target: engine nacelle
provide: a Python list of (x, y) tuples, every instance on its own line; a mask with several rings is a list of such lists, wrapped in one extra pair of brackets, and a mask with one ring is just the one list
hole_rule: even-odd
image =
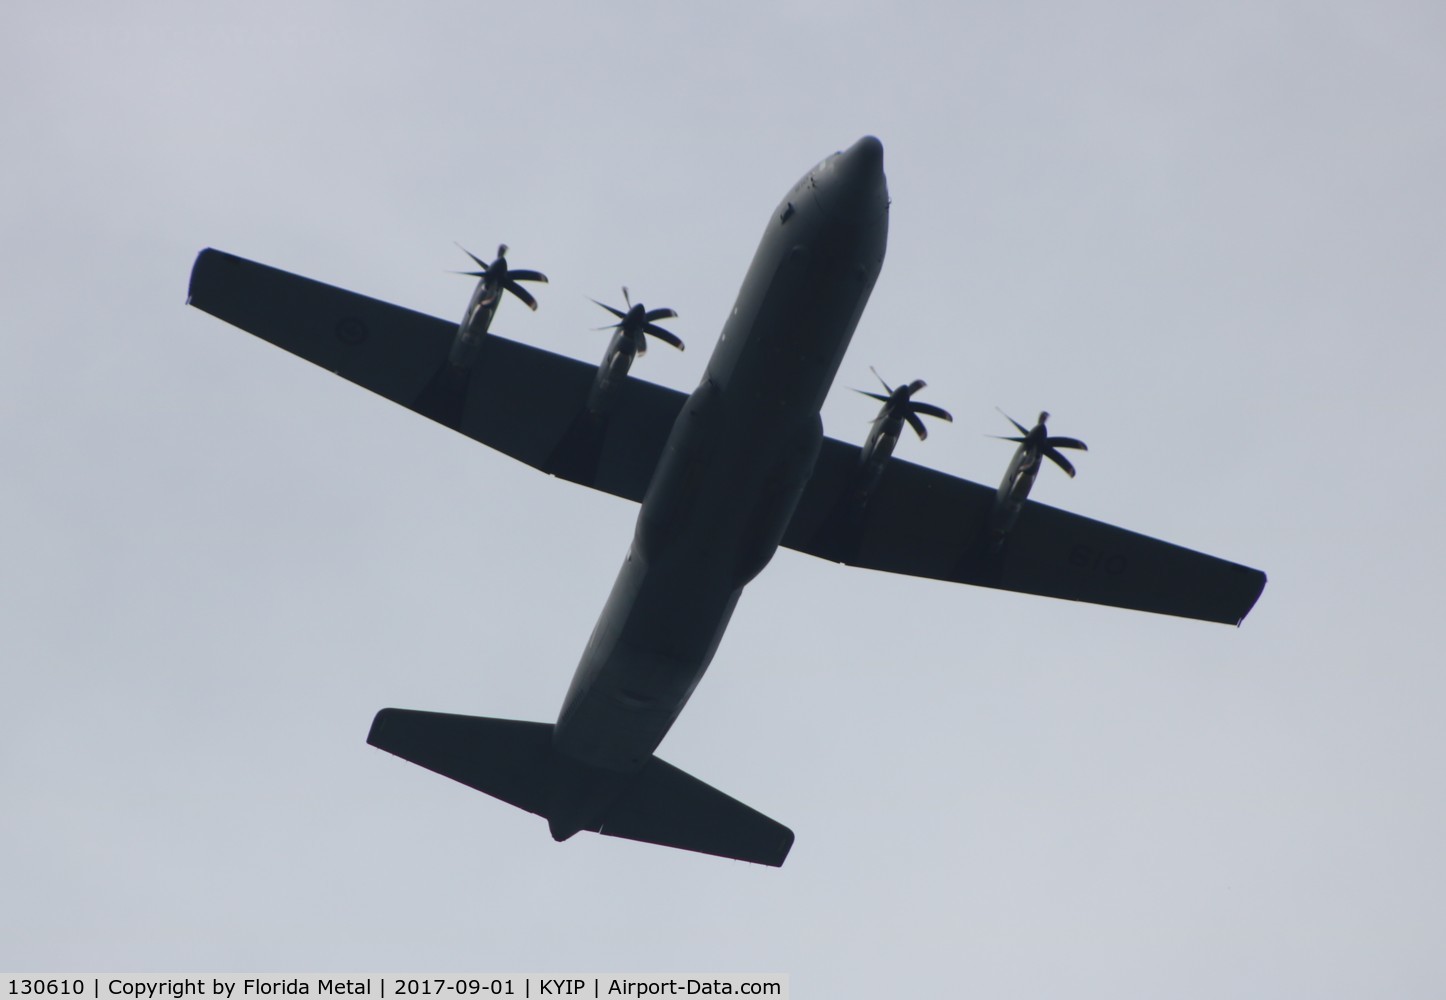
[(1014, 526), (1036, 480), (1040, 467), (1040, 455), (1022, 443), (1018, 448), (997, 491), (987, 528), (991, 546), (994, 550), (998, 549)]
[(868, 502), (877, 486), (898, 442), (902, 426), (902, 419), (889, 420), (887, 412), (883, 412), (875, 421), (861, 450), (859, 463), (850, 499), (855, 512), (861, 512)]
[(927, 431), (920, 418), (921, 414), (952, 422), (950, 414), (936, 406), (914, 400), (912, 396), (927, 384), (921, 379), (895, 388), (890, 386), (875, 372), (887, 393), (883, 394), (862, 390), (854, 390), (883, 403), (861, 450), (860, 462), (851, 499), (856, 512), (861, 512), (875, 489), (896, 446), (906, 422), (914, 429), (921, 441), (927, 438)]
[(484, 277), (478, 281), (449, 352), (448, 364), (455, 368), (469, 368), (474, 363), (500, 303), (502, 288), (492, 283), (491, 279)]
[(455, 368), (469, 368), (474, 363), (505, 291), (509, 292), (533, 310), (537, 310), (537, 301), (517, 282), (526, 281), (546, 283), (548, 279), (539, 271), (510, 268), (506, 261), (507, 245), (501, 244), (498, 248), (497, 257), (488, 264), (466, 249), (461, 248), (482, 270), (462, 273), (479, 279), (451, 347), (448, 364)]
[(590, 414), (601, 416), (610, 411), (615, 400), (617, 389), (626, 379), (638, 352), (636, 340), (620, 328), (614, 333), (603, 359), (599, 365), (588, 397), (587, 409)]
[(647, 336), (654, 337), (678, 349), (683, 350), (683, 342), (675, 334), (655, 323), (660, 319), (677, 317), (677, 313), (670, 308), (648, 309), (641, 303), (633, 303), (625, 285), (622, 290), (627, 309), (623, 310), (595, 300), (596, 304), (616, 317), (618, 322), (601, 329), (611, 329), (615, 331), (603, 360), (599, 367), (589, 394), (587, 409), (591, 415), (602, 415), (611, 408), (617, 388), (626, 378), (634, 359), (647, 353)]
[(1003, 439), (1019, 443), (1014, 456), (998, 489), (986, 528), (986, 537), (991, 551), (998, 551), (1017, 521), (1041, 468), (1043, 459), (1047, 457), (1071, 477), (1076, 474), (1072, 464), (1059, 452), (1059, 448), (1088, 450), (1083, 442), (1073, 438), (1049, 436), (1046, 426), (1049, 414), (1041, 411), (1037, 424), (1028, 430), (1005, 414), (1022, 435)]

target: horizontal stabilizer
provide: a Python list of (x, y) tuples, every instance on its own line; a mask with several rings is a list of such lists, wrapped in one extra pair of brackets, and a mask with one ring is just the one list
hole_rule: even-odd
[(598, 832), (606, 835), (781, 867), (792, 845), (795, 835), (785, 826), (681, 770), (654, 756), (609, 810)]
[(552, 744), (552, 724), (387, 708), (376, 715), (367, 742), (372, 745), (549, 820), (556, 838), (563, 839), (580, 830), (772, 866), (781, 866), (794, 840), (793, 833), (785, 826), (654, 756), (635, 774), (621, 774), (588, 767), (557, 754)]
[(553, 777), (552, 724), (396, 709), (383, 709), (375, 715), (367, 743), (535, 814), (546, 816)]

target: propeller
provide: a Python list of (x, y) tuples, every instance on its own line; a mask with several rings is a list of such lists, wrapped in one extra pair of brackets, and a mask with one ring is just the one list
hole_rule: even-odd
[(907, 421), (921, 441), (927, 438), (927, 428), (919, 417), (920, 413), (952, 423), (952, 416), (940, 407), (913, 400), (912, 396), (927, 385), (920, 379), (893, 389), (871, 365), (870, 369), (883, 386), (887, 395), (864, 390), (853, 390), (885, 404), (879, 416), (888, 421)]
[(1021, 444), (1032, 453), (1046, 456), (1072, 478), (1076, 475), (1075, 467), (1056, 449), (1063, 448), (1088, 451), (1086, 444), (1080, 440), (1068, 437), (1048, 436), (1046, 425), (1049, 416), (1049, 412), (1041, 412), (1034, 428), (1027, 429), (999, 408), (999, 412), (1017, 428), (1022, 436), (1010, 437), (995, 435), (988, 436)]
[(506, 289), (534, 311), (538, 308), (538, 304), (531, 294), (516, 282), (527, 281), (548, 283), (547, 277), (540, 272), (533, 270), (508, 268), (505, 257), (509, 247), (505, 244), (499, 244), (496, 259), (489, 264), (459, 244), (457, 244), (482, 270), (471, 272), (453, 272), (483, 279), (495, 290)]
[(624, 311), (593, 299), (593, 302), (615, 316), (620, 322), (595, 329), (615, 329), (621, 331), (632, 343), (638, 356), (645, 355), (647, 344), (644, 334), (651, 335), (680, 350), (684, 350), (684, 344), (675, 334), (656, 324), (656, 320), (677, 317), (677, 312), (669, 308), (647, 310), (642, 303), (632, 304), (627, 287), (623, 285), (622, 292), (628, 308)]

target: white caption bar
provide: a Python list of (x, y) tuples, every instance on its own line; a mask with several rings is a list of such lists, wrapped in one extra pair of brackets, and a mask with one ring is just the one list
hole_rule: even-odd
[(0, 974), (0, 1000), (62, 998), (81, 1000), (185, 1000), (194, 996), (224, 1000), (286, 1000), (293, 997), (369, 997), (378, 1000), (419, 1000), (424, 997), (448, 1000), (555, 997), (584, 998), (714, 997), (721, 996), (788, 999), (788, 976), (783, 974), (545, 974), (476, 974), (436, 976), (404, 975), (293, 975), (87, 974)]

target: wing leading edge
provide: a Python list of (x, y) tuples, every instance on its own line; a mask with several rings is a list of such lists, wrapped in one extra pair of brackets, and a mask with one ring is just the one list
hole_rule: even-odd
[[(458, 325), (209, 248), (200, 253), (192, 270), (189, 304), (542, 471), (631, 500), (642, 500), (685, 395), (632, 377), (620, 387), (617, 403), (605, 417), (589, 416), (585, 404), (596, 366), (488, 334), (473, 368), (449, 372), (446, 361)], [(1027, 502), (1004, 547), (995, 554), (982, 541), (995, 490), (894, 458), (863, 511), (848, 508), (861, 449), (826, 438), (815, 470), (782, 543), (790, 548), (836, 562), (890, 572), (1237, 625), (1251, 609), (1266, 583), (1262, 572), (1031, 501)]]
[(632, 378), (619, 388), (617, 403), (606, 417), (588, 417), (585, 402), (597, 368), (592, 365), (490, 334), (486, 336), (475, 363), (468, 370), (449, 370), (447, 363), (457, 324), (208, 248), (198, 255), (190, 277), (189, 304), (397, 403), (433, 419), (535, 468), (634, 501), (641, 501), (684, 397), (681, 393)]
[(826, 438), (813, 475), (782, 543), (786, 546), (844, 564), (890, 572), (1195, 619), (1238, 625), (1255, 604), (1267, 581), (1264, 572), (1028, 500), (1003, 547), (996, 552), (986, 543), (986, 528), (995, 498), (995, 489), (893, 458), (864, 510), (857, 514), (846, 507), (861, 449)]

